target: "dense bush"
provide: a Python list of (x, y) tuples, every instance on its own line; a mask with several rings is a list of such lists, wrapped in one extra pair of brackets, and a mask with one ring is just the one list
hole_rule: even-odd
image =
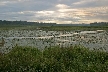
[(0, 55), (0, 71), (3, 72), (85, 72), (83, 71), (88, 72), (108, 72), (108, 54), (107, 52), (99, 51), (90, 50), (86, 48), (79, 46), (73, 46), (75, 47), (63, 48), (55, 47), (51, 48), (47, 48), (42, 51), (37, 49), (38, 48), (21, 47), (15, 47), (10, 53), (2, 55)]

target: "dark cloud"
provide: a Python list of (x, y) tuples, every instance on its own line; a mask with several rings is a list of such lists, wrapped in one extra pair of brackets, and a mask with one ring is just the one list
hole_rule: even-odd
[(80, 0), (80, 1), (72, 3), (72, 5), (76, 8), (82, 8), (95, 7), (108, 6), (107, 2), (108, 2), (107, 0)]

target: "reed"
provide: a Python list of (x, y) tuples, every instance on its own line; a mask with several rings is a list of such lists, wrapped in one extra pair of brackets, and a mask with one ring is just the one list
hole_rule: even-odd
[(3, 47), (5, 43), (5, 41), (3, 37), (2, 36), (2, 41), (0, 43), (0, 47)]
[(90, 50), (87, 48), (82, 47), (84, 46), (74, 46), (62, 48), (58, 47), (58, 46), (50, 48), (46, 48), (43, 50), (42, 51), (36, 48), (26, 47), (17, 47), (17, 46), (9, 53), (4, 55), (0, 55), (0, 71), (3, 72), (8, 72), (6, 71), (13, 72), (18, 72), (16, 71), (21, 72), (85, 72), (83, 71), (88, 72), (107, 72), (108, 70), (108, 53), (106, 52), (94, 50)]

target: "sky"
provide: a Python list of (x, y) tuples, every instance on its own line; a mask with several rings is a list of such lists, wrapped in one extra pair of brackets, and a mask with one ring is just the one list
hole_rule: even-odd
[(0, 0), (0, 20), (4, 20), (13, 21), (17, 20), (18, 21), (20, 20), (25, 21), (38, 22), (36, 21), (40, 22), (43, 22), (63, 24), (75, 24), (98, 22), (108, 22), (108, 0)]

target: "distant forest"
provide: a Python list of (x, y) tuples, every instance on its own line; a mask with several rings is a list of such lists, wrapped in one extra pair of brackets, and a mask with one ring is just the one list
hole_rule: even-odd
[(7, 25), (14, 26), (23, 26), (27, 25), (30, 26), (28, 25), (39, 26), (52, 26), (56, 24), (57, 23), (50, 23), (38, 22), (33, 22), (21, 21), (10, 21), (2, 20), (4, 21), (0, 20), (0, 25), (5, 26), (9, 26)]
[(96, 22), (88, 24), (62, 24), (50, 23), (38, 22), (34, 22), (20, 21), (10, 21), (4, 20), (0, 20), (0, 26), (26, 26), (24, 25), (29, 26), (108, 26), (108, 22)]
[(95, 23), (90, 23), (90, 26), (108, 26), (108, 22), (93, 22)]

